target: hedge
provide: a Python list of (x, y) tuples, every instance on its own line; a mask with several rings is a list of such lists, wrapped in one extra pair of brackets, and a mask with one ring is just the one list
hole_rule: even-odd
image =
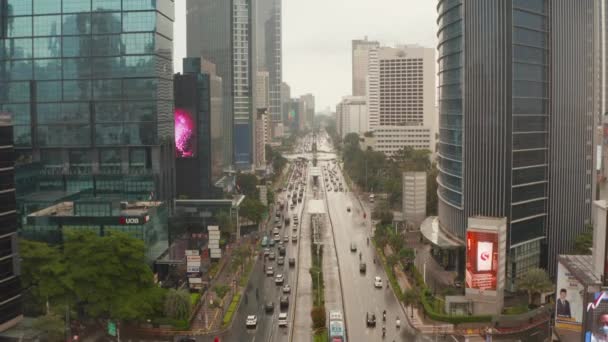
[(226, 326), (232, 321), (232, 318), (235, 312), (240, 299), (240, 294), (235, 294), (237, 295), (234, 295), (231, 303), (229, 306), (227, 311), (223, 319), (223, 325)]
[(193, 293), (191, 294), (190, 295), (190, 302), (192, 307), (194, 308), (197, 304), (200, 299), (201, 296), (200, 293)]

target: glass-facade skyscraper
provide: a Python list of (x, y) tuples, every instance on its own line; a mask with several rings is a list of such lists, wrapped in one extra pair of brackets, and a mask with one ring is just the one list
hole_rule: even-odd
[(590, 221), (593, 192), (593, 167), (594, 157), (593, 136), (596, 88), (594, 54), (597, 48), (594, 39), (594, 0), (540, 0), (443, 0), (438, 2), (438, 77), (439, 83), (438, 206), (440, 227), (464, 240), (467, 218), (475, 215), (508, 217), (508, 243), (507, 278), (508, 286), (531, 267), (545, 266), (552, 274), (557, 266), (557, 255), (571, 250), (575, 238)]
[(256, 21), (257, 29), (257, 52), (258, 70), (269, 72), (269, 112), (272, 125), (274, 126), (282, 121), (281, 110), (281, 94), (282, 72), (282, 0), (258, 0)]
[(38, 184), (32, 188), (38, 192), (47, 190), (56, 193), (85, 191), (94, 195), (109, 195), (125, 199), (172, 199), (174, 190), (173, 105), (172, 61), (174, 8), (174, 0), (2, 0), (0, 25), (0, 101), (2, 110), (13, 114), (14, 121), (15, 145), (21, 160), (30, 161), (39, 166)]

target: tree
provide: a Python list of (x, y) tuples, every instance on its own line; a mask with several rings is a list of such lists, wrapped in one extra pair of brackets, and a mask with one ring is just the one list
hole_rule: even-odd
[(403, 292), (403, 296), (402, 298), (404, 305), (409, 306), (410, 306), (411, 310), (411, 314), (413, 318), (413, 312), (414, 306), (417, 306), (419, 302), (419, 297), (417, 292), (413, 289), (407, 289)]
[(402, 247), (399, 251), (398, 256), (400, 261), (407, 267), (409, 267), (413, 262), (415, 258), (415, 254), (414, 250), (410, 248)]
[(536, 303), (535, 296), (545, 292), (551, 291), (554, 286), (550, 279), (545, 270), (538, 268), (531, 268), (519, 279), (516, 282), (516, 286), (519, 291), (525, 291), (528, 293), (529, 305)]
[(164, 307), (164, 314), (168, 317), (174, 319), (181, 320), (188, 319), (192, 310), (191, 306), (190, 295), (187, 290), (183, 289), (178, 290), (170, 288), (165, 298)]
[(437, 192), (438, 185), (437, 183), (438, 171), (437, 167), (435, 163), (433, 163), (431, 168), (427, 174), (427, 187), (426, 204), (426, 208), (427, 216), (437, 215), (437, 199), (438, 201)]
[(250, 220), (256, 224), (258, 224), (262, 219), (263, 215), (266, 210), (266, 208), (258, 199), (254, 198), (245, 198), (242, 203), (239, 209), (239, 215), (245, 218)]
[(235, 232), (235, 225), (229, 213), (225, 211), (221, 211), (216, 214), (215, 218), (218, 225), (219, 225), (220, 229), (223, 233), (226, 233), (231, 234)]
[(144, 296), (145, 290), (151, 289), (154, 285), (152, 272), (145, 262), (145, 250), (143, 241), (130, 237), (126, 234), (118, 232), (113, 232), (106, 236), (101, 237), (90, 231), (75, 231), (63, 233), (66, 235), (63, 257), (67, 266), (67, 271), (71, 288), (71, 294), (78, 305), (88, 314), (93, 317), (108, 317), (120, 319), (140, 319), (148, 317), (152, 312), (148, 311), (138, 312), (134, 308), (140, 296)]
[(258, 183), (258, 180), (256, 176), (252, 174), (238, 173), (237, 176), (236, 183), (240, 189), (240, 192), (246, 196), (256, 198), (258, 197), (258, 191), (257, 187)]
[(574, 243), (574, 248), (573, 253), (579, 255), (587, 255), (591, 254), (591, 250), (593, 242), (593, 225), (585, 225), (585, 232), (577, 236)]
[(313, 328), (316, 329), (324, 328), (326, 325), (326, 311), (324, 306), (314, 306), (311, 312), (311, 316), (313, 323)]
[(33, 328), (42, 332), (48, 342), (59, 342), (64, 341), (65, 337), (65, 323), (60, 315), (59, 315), (51, 311), (44, 315), (37, 318), (33, 323)]
[(385, 249), (384, 248), (388, 242), (388, 233), (387, 229), (383, 226), (378, 225), (375, 230), (374, 235), (374, 239), (379, 247), (383, 249)]

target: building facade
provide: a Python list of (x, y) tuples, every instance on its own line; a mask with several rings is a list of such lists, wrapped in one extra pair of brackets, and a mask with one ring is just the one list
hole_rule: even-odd
[(278, 123), (282, 121), (281, 97), (282, 73), (282, 0), (257, 0), (257, 15), (256, 19), (257, 31), (257, 63), (258, 70), (268, 73), (268, 85), (269, 109), (270, 121), (274, 124)]
[(223, 102), (222, 81), (221, 77), (217, 76), (216, 66), (207, 60), (201, 59), (201, 71), (209, 75), (210, 89), (210, 94), (211, 140), (211, 177), (213, 183), (217, 182), (223, 175), (224, 169), (230, 167), (226, 162), (226, 153), (230, 153), (224, 145), (224, 135), (223, 130), (224, 126), (223, 109)]
[(17, 242), (17, 220), (14, 172), (15, 153), (13, 143), (13, 129), (10, 116), (5, 113), (0, 113), (0, 331), (3, 331), (17, 324), (22, 318), (22, 305), (20, 276)]
[(336, 128), (342, 139), (349, 133), (355, 133), (360, 136), (369, 131), (368, 120), (368, 114), (366, 102), (366, 98), (362, 96), (348, 96), (343, 98), (336, 108)]
[(254, 150), (254, 131), (256, 62), (256, 27), (255, 22), (256, 2), (251, 0), (234, 0), (226, 1), (204, 0), (188, 0), (186, 4), (187, 8), (187, 56), (201, 57), (216, 65), (217, 75), (222, 78), (223, 92), (224, 138), (225, 147), (231, 152), (226, 155), (228, 165), (233, 165), (242, 170), (251, 170), (253, 162)]
[(366, 96), (366, 86), (368, 70), (369, 56), (370, 50), (380, 47), (379, 42), (375, 41), (369, 41), (366, 36), (364, 40), (352, 40), (352, 96)]
[(369, 139), (370, 143), (365, 144), (374, 150), (385, 153), (387, 156), (391, 156), (396, 152), (404, 148), (409, 147), (416, 149), (422, 149), (429, 150), (433, 155), (435, 152), (434, 133), (431, 127), (420, 125), (409, 125), (407, 126), (378, 126), (371, 130), (373, 137), (370, 138), (364, 137), (366, 141)]
[(419, 227), (426, 217), (426, 204), (427, 182), (427, 176), (426, 172), (403, 172), (402, 178), (403, 194), (402, 192), (403, 210), (404, 218), (407, 224), (415, 228)]
[(590, 221), (593, 194), (594, 136), (594, 113), (597, 86), (595, 56), (594, 21), (595, 1), (591, 0), (477, 1), (439, 1), (438, 7), (439, 122), (438, 167), (438, 213), (442, 229), (463, 239), (465, 235), (467, 217), (481, 215), (507, 218), (508, 235), (507, 288), (512, 287), (514, 280), (532, 267), (542, 266), (555, 273), (557, 254), (567, 252), (572, 246), (575, 238)]
[(426, 48), (415, 45), (405, 45), (394, 47), (378, 47), (371, 50), (369, 55), (368, 84), (368, 97), (370, 121), (370, 129), (376, 126), (409, 125), (423, 124), (433, 126), (435, 119), (435, 50), (431, 48)]
[(20, 160), (38, 163), (38, 183), (30, 186), (35, 192), (87, 192), (97, 196), (107, 195), (133, 199), (153, 198), (170, 199), (174, 194), (173, 99), (172, 62), (174, 1), (144, 2), (122, 1), (53, 1), (11, 0), (2, 2), (3, 9), (0, 41), (5, 47), (0, 64), (0, 101), (3, 111), (12, 113), (14, 117), (15, 146)]
[(314, 118), (315, 112), (315, 99), (314, 95), (310, 94), (305, 94), (300, 97), (300, 100), (305, 103), (305, 114), (304, 116), (305, 126), (311, 129), (312, 129), (313, 125)]
[(264, 172), (266, 168), (265, 146), (267, 143), (266, 136), (267, 138), (269, 123), (269, 119), (268, 110), (265, 108), (260, 108), (256, 116), (255, 125), (256, 132), (255, 133), (256, 154), (255, 157), (255, 170), (258, 172)]

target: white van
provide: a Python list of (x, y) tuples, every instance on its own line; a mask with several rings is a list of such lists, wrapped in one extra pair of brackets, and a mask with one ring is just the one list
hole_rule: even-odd
[(374, 203), (375, 197), (375, 195), (374, 194), (370, 194), (369, 197), (369, 199), (370, 203)]
[(278, 317), (278, 325), (281, 327), (286, 327), (287, 325), (287, 313), (280, 313)]

